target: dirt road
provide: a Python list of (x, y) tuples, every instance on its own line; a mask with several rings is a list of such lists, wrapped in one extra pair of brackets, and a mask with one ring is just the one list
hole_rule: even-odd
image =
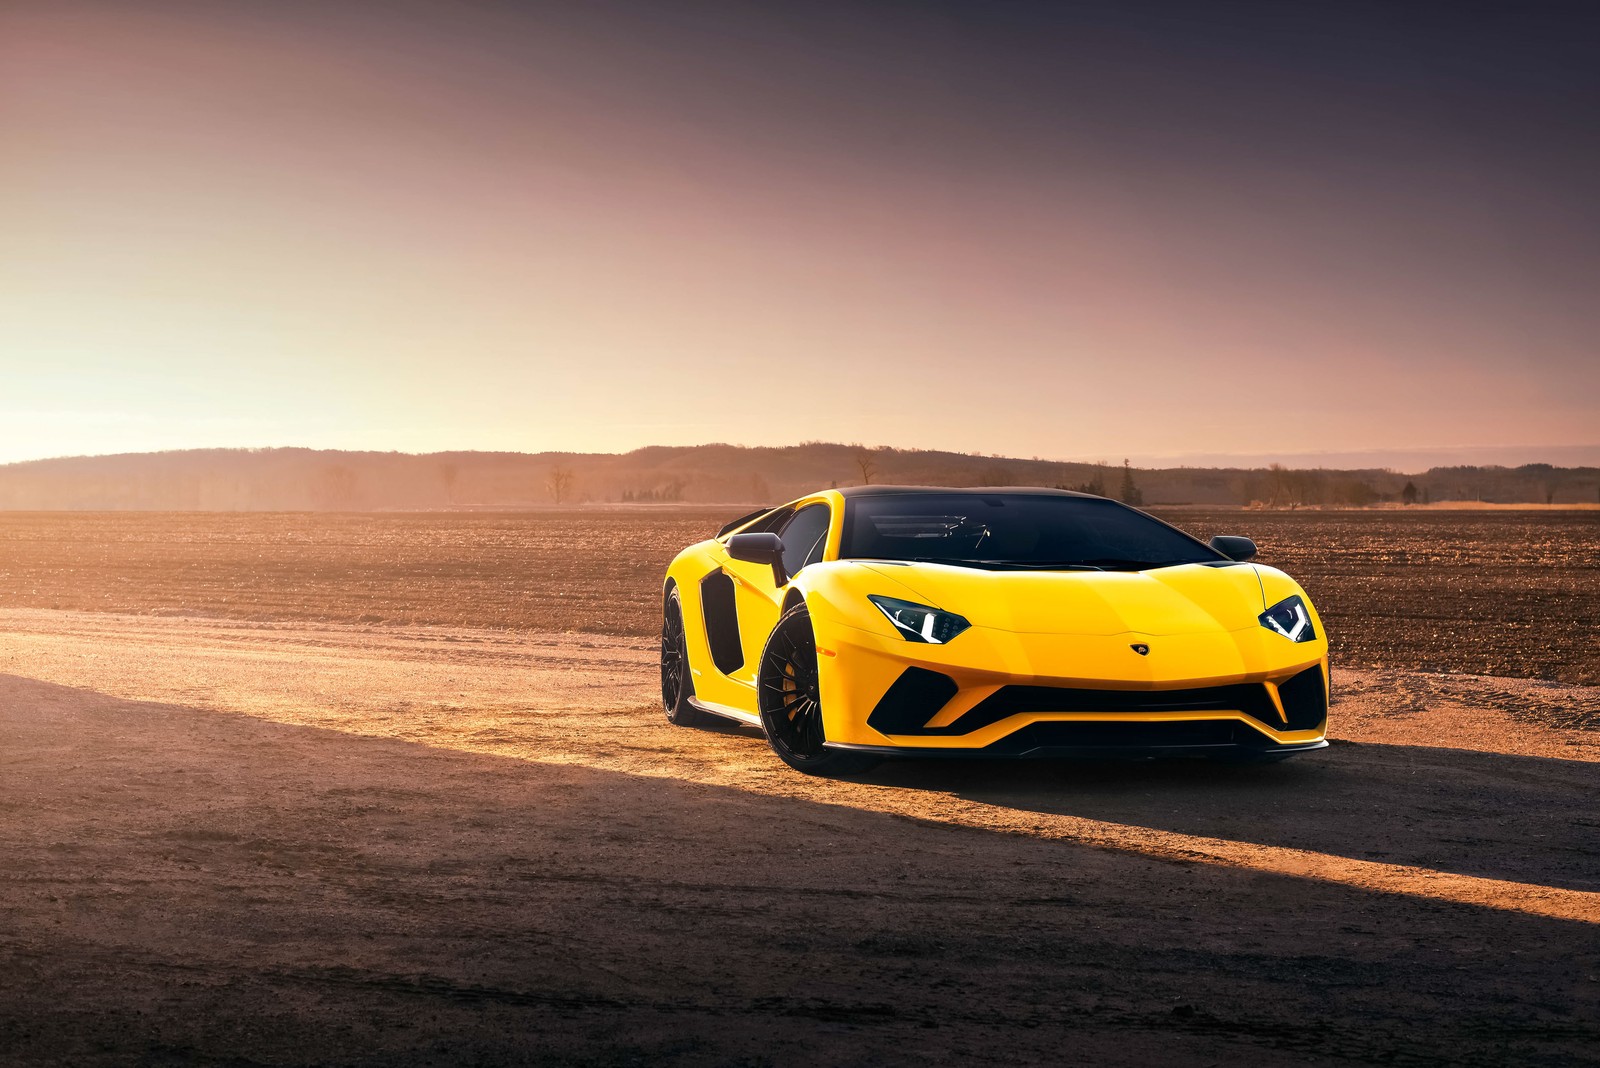
[(1193, 764), (896, 764), (853, 783), (812, 780), (782, 769), (753, 732), (675, 730), (654, 709), (653, 649), (638, 638), (448, 628), (246, 623), (13, 609), (0, 611), (0, 1054), (4, 1063), (748, 1064), (961, 1062), (1527, 1064), (1600, 1064), (1600, 691), (1524, 680), (1338, 672), (1332, 749), (1272, 767), (1238, 768)]

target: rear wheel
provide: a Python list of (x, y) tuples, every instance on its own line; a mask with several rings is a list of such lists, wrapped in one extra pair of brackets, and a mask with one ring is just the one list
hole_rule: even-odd
[(771, 747), (788, 766), (809, 774), (842, 775), (866, 770), (878, 762), (876, 758), (857, 753), (826, 748), (818, 675), (816, 643), (808, 611), (802, 603), (784, 613), (765, 644), (758, 671), (758, 701), (762, 725)]
[(678, 590), (674, 587), (668, 596), (664, 606), (660, 662), (663, 706), (666, 717), (671, 723), (681, 726), (707, 726), (716, 718), (689, 703), (694, 691), (688, 660), (683, 612)]

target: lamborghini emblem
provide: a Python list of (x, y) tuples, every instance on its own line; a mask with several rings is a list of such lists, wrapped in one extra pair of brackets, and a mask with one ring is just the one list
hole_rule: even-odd
[(1130, 645), (1130, 648), (1138, 654), (1142, 656), (1148, 655), (1150, 646), (1144, 643), (1135, 643)]

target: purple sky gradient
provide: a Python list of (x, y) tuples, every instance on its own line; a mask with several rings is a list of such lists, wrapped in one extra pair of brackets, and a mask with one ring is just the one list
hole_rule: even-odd
[(1600, 441), (1600, 19), (1585, 6), (1290, 4), (598, 4), (22, 3), (0, 13), (0, 458), (225, 445), (617, 451), (648, 444), (835, 440), (1080, 459), (1577, 447)]

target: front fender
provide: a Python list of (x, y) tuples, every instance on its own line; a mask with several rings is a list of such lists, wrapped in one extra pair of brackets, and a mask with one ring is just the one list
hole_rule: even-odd
[(796, 578), (795, 583), (804, 597), (819, 643), (826, 646), (828, 633), (841, 626), (875, 633), (887, 638), (899, 638), (898, 634), (882, 613), (868, 599), (869, 593), (915, 601), (923, 601), (916, 591), (873, 568), (851, 561), (833, 561), (810, 565)]

